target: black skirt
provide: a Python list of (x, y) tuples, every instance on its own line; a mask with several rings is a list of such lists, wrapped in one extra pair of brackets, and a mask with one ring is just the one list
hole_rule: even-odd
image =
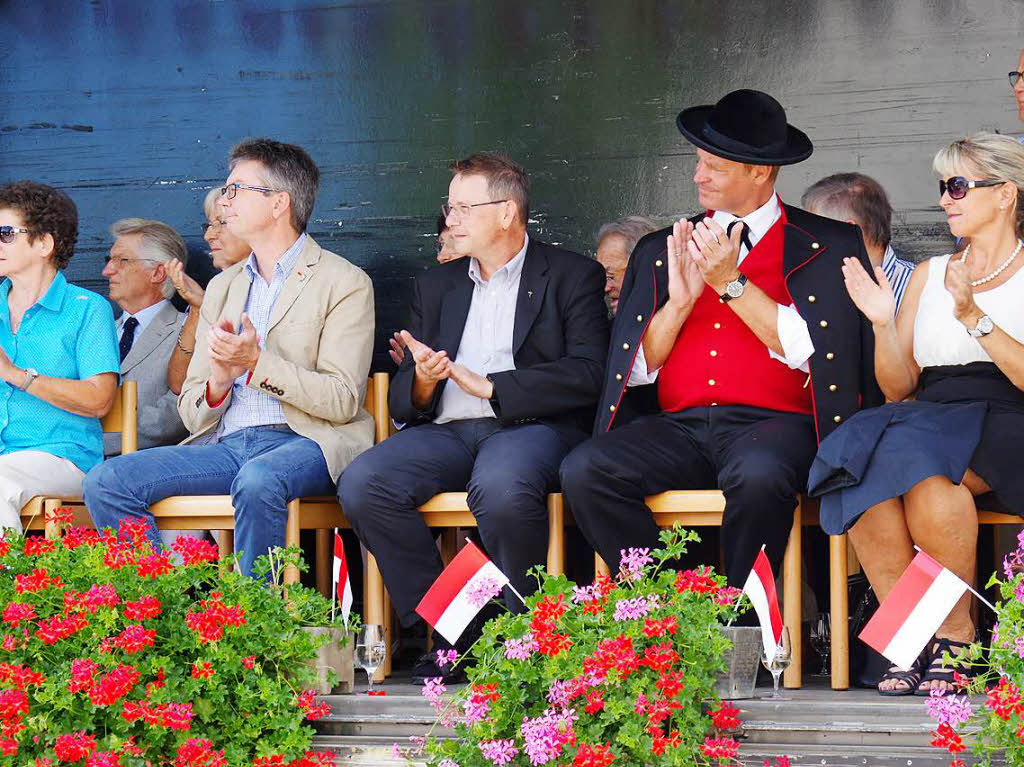
[(893, 403), (858, 412), (822, 442), (809, 472), (808, 494), (821, 497), (820, 526), (831, 536), (847, 531), (867, 509), (890, 498), (898, 497), (927, 477), (941, 475), (958, 484), (969, 467), (992, 488), (997, 509), (1024, 515), (1024, 466), (1020, 457), (1024, 449), (1024, 392), (1014, 386), (993, 363), (924, 368), (916, 401)]

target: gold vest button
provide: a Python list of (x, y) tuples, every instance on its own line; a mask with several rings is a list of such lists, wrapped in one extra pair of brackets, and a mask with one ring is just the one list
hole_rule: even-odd
[(829, 360), (833, 360), (835, 355), (831, 352), (826, 353), (826, 359)]
[(837, 391), (838, 387), (836, 384), (832, 384), (828, 386), (829, 390), (829, 391), (833, 392)]
[(709, 379), (708, 381), (708, 385), (710, 386), (714, 386), (716, 382), (715, 381), (714, 379)]
[(663, 265), (663, 261), (659, 259), (660, 260), (656, 260), (655, 265), (656, 267), (660, 267)]
[(811, 304), (812, 303), (816, 302), (816, 296), (814, 295), (810, 295), (808, 296), (808, 300)]
[(610, 411), (610, 412), (614, 413), (616, 411), (616, 407), (615, 405), (611, 405), (609, 409)]
[(820, 327), (825, 328), (829, 327), (828, 326), (828, 322), (825, 320), (821, 320), (819, 324), (820, 324)]
[(833, 419), (835, 423), (837, 423), (841, 422), (842, 418), (840, 417), (842, 416), (836, 415)]
[(623, 378), (622, 374), (616, 374), (616, 376), (615, 376), (617, 381), (621, 381)]
[(628, 343), (623, 343), (623, 347), (622, 345), (623, 350), (628, 350), (630, 347)]

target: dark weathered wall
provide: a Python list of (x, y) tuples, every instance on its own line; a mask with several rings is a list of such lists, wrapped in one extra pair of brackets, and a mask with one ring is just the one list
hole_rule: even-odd
[(165, 219), (200, 246), (201, 200), (210, 185), (223, 183), (227, 148), (245, 135), (270, 135), (307, 146), (325, 173), (311, 233), (321, 242), (369, 270), (377, 288), (379, 366), (383, 366), (384, 337), (404, 320), (411, 275), (432, 263), (433, 220), (447, 186), (447, 161), (478, 148), (502, 148), (528, 166), (534, 178), (534, 230), (543, 238), (588, 251), (594, 230), (606, 219), (637, 212), (663, 219), (693, 211), (692, 152), (673, 127), (679, 107), (713, 100), (735, 87), (755, 87), (774, 93), (817, 144), (812, 160), (782, 173), (782, 196), (794, 202), (806, 184), (831, 171), (857, 169), (875, 176), (888, 188), (898, 211), (897, 239), (912, 255), (926, 255), (946, 246), (929, 160), (940, 143), (978, 128), (1019, 129), (1005, 76), (1024, 41), (1024, 4), (1016, 0), (735, 0), (554, 2), (550, 0), (403, 0), (242, 2), (199, 0), (28, 0), (0, 3), (1, 180), (30, 177), (69, 189), (81, 209), (82, 236), (68, 276), (102, 292), (101, 255), (109, 243), (105, 228), (117, 217), (139, 215)]

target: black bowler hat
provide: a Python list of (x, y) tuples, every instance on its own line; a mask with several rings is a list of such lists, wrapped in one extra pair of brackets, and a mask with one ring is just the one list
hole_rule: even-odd
[(714, 105), (705, 105), (688, 108), (679, 113), (676, 121), (678, 129), (691, 143), (717, 156), (743, 163), (777, 166), (798, 163), (808, 158), (813, 153), (813, 145), (805, 133), (787, 123), (785, 111), (778, 101), (766, 93), (748, 89), (740, 89), (727, 94)]

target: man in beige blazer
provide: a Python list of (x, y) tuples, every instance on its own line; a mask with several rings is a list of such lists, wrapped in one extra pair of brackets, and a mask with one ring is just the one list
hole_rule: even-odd
[[(242, 572), (250, 574), (255, 558), (284, 543), (288, 501), (297, 497), (332, 494), (339, 475), (353, 458), (373, 444), (373, 420), (362, 408), (373, 343), (374, 315), (372, 283), (363, 271), (317, 244), (305, 231), (315, 199), (320, 173), (308, 154), (299, 147), (259, 138), (241, 143), (231, 152), (229, 177), (223, 191), (224, 218), (229, 231), (249, 243), (253, 251), (248, 259), (225, 270), (210, 282), (200, 312), (196, 349), (178, 401), (178, 410), (191, 436), (180, 446), (155, 448), (104, 462), (86, 477), (84, 496), (97, 527), (116, 527), (122, 518), (135, 518), (154, 523), (148, 507), (167, 496), (231, 494), (235, 512), (235, 540)], [(207, 434), (213, 443), (187, 444)]]

